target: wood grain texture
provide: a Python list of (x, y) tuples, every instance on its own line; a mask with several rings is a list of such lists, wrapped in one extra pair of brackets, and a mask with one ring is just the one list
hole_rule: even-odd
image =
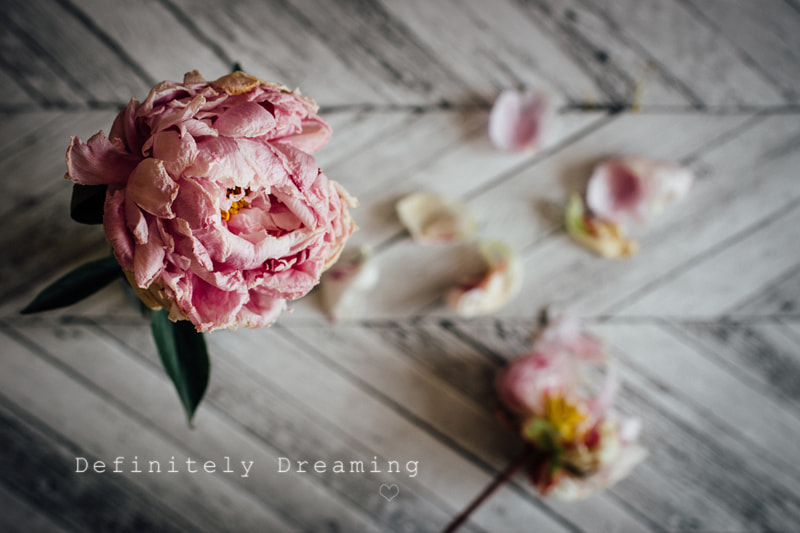
[[(12, 0), (0, 21), (0, 215), (0, 442), (0, 528), (4, 531), (439, 531), (517, 455), (523, 443), (496, 420), (496, 371), (530, 347), (543, 308), (571, 311), (607, 343), (623, 380), (616, 409), (642, 419), (649, 458), (614, 488), (573, 504), (539, 497), (524, 475), (516, 476), (473, 515), (465, 532), (792, 531), (800, 520), (800, 416), (800, 259), (798, 255), (800, 135), (798, 124), (800, 5), (794, 0), (607, 0), (387, 1), (132, 0), (124, 4), (93, 0)], [(329, 324), (313, 291), (269, 329), (208, 334), (212, 365), (210, 388), (190, 430), (131, 290), (120, 281), (73, 307), (24, 318), (16, 313), (38, 290), (74, 266), (110, 253), (101, 227), (73, 224), (68, 215), (70, 184), (62, 179), (69, 135), (87, 137), (110, 126), (116, 111), (132, 97), (143, 99), (152, 84), (196, 68), (212, 80), (236, 63), (260, 77), (285, 83), (316, 99), (335, 134), (317, 155), (319, 166), (361, 200), (353, 215), (361, 228), (350, 243), (372, 245), (382, 276), (360, 321)], [(638, 154), (688, 165), (698, 176), (691, 193), (646, 226), (631, 229), (642, 250), (626, 261), (606, 261), (573, 244), (563, 231), (563, 206), (570, 194), (583, 192), (593, 165), (608, 156)], [(560, 102), (558, 134), (542, 152), (499, 153), (486, 136), (491, 103), (500, 90), (517, 86), (546, 86)], [(491, 316), (465, 320), (444, 307), (441, 296), (464, 276), (483, 269), (474, 243), (499, 238), (519, 252), (525, 266), (522, 291), (508, 306)], [(423, 189), (464, 199), (481, 223), (475, 242), (426, 248), (408, 238), (393, 209), (398, 198)], [(73, 471), (76, 455), (110, 462), (115, 458), (255, 461), (251, 475), (188, 473), (79, 474)], [(336, 474), (329, 466), (338, 460), (380, 464), (380, 471)], [(278, 472), (282, 458), (308, 462), (305, 472)], [(381, 485), (395, 485), (399, 493), (391, 501), (381, 496)], [(323, 473), (312, 470), (315, 460), (329, 465)], [(418, 460), (416, 475), (402, 468)]]

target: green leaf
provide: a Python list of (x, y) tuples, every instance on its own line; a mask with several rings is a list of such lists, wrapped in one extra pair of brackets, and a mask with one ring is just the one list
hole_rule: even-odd
[(107, 185), (86, 185), (74, 184), (71, 198), (70, 215), (75, 221), (86, 224), (102, 224), (103, 220), (104, 203), (107, 190)]
[(232, 70), (231, 73), (234, 73), (238, 71), (243, 71), (241, 64), (238, 62), (234, 62), (232, 66)]
[(57, 280), (46, 288), (29, 304), (20, 312), (23, 314), (28, 314), (55, 309), (71, 305), (93, 294), (123, 275), (121, 268), (114, 257), (109, 257), (90, 262), (80, 266)]
[(192, 323), (188, 321), (171, 322), (168, 317), (168, 312), (164, 310), (153, 312), (151, 328), (163, 366), (174, 384), (179, 397), (185, 410), (190, 425), (196, 409), (202, 400), (207, 387), (210, 371), (210, 364), (203, 334), (197, 331)]

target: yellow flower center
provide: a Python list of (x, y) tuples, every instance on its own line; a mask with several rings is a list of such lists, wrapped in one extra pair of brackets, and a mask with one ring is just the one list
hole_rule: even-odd
[[(229, 221), (232, 216), (237, 214), (239, 210), (249, 205), (247, 201), (243, 198), (233, 202), (228, 210), (220, 210), (221, 216), (225, 221)], [(238, 195), (242, 193), (241, 187), (236, 187), (227, 189), (226, 197), (230, 197), (232, 195)], [(244, 192), (249, 194), (249, 188)]]
[(562, 395), (558, 394), (548, 396), (546, 400), (547, 419), (557, 430), (563, 439), (567, 441), (572, 440), (578, 436), (578, 427), (586, 420), (587, 415), (579, 410), (577, 407), (566, 401)]

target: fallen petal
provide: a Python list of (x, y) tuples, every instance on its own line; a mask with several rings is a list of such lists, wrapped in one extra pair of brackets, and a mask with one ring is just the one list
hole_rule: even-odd
[(565, 221), (568, 234), (577, 242), (595, 253), (608, 258), (618, 258), (630, 256), (638, 251), (638, 244), (627, 238), (622, 227), (618, 224), (587, 215), (584, 206), (583, 202), (579, 196), (573, 195), (570, 200), (567, 207)]
[(379, 271), (376, 264), (372, 259), (370, 249), (364, 246), (357, 250), (345, 252), (341, 258), (322, 276), (320, 287), (322, 304), (331, 321), (340, 321), (357, 319), (362, 317), (367, 294), (377, 284), (379, 277)]
[(627, 219), (632, 219), (638, 222), (645, 222), (662, 211), (664, 207), (686, 195), (694, 181), (694, 176), (689, 169), (671, 163), (635, 156), (629, 156), (605, 161), (595, 167), (588, 183), (586, 199), (589, 209), (599, 218), (613, 222), (621, 222)]
[(540, 150), (546, 146), (552, 137), (557, 117), (557, 110), (554, 98), (544, 91), (531, 89), (526, 91), (507, 90), (502, 92), (496, 101), (492, 109), (489, 120), (489, 135), (492, 142), (498, 149), (509, 152), (518, 152), (524, 150)]
[(447, 294), (445, 298), (447, 303), (458, 315), (466, 317), (476, 316), (491, 313), (503, 307), (518, 293), (521, 287), (522, 275), (522, 269), (521, 262), (516, 253), (506, 245), (498, 241), (490, 241), (481, 244), (480, 251), (487, 265), (487, 270), (483, 276), (471, 283), (466, 283), (452, 289)]
[(414, 193), (404, 198), (397, 203), (396, 208), (400, 220), (415, 240), (427, 244), (437, 244), (461, 242), (473, 235), (477, 229), (477, 223), (467, 205), (458, 199), (447, 198), (431, 193)]

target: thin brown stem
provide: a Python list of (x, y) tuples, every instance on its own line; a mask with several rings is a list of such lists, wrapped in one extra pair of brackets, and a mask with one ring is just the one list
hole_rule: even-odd
[(496, 491), (513, 477), (528, 461), (534, 453), (535, 449), (531, 447), (526, 447), (523, 452), (511, 461), (504, 471), (501, 472), (459, 515), (455, 517), (442, 533), (453, 533), (467, 521), (473, 512), (489, 498)]

